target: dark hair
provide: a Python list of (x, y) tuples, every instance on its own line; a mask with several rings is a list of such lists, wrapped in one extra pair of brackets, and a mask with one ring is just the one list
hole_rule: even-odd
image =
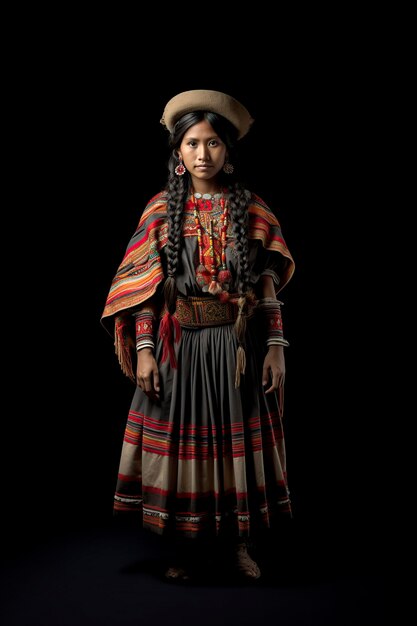
[(170, 138), (169, 146), (173, 149), (168, 162), (169, 174), (166, 187), (167, 195), (168, 238), (166, 249), (167, 261), (167, 277), (164, 287), (165, 301), (169, 313), (175, 313), (177, 292), (175, 277), (180, 261), (183, 219), (183, 208), (190, 189), (191, 178), (188, 172), (181, 176), (177, 176), (174, 171), (179, 162), (177, 151), (187, 130), (192, 126), (204, 120), (208, 122), (225, 144), (228, 152), (228, 159), (234, 166), (234, 173), (229, 175), (222, 172), (221, 185), (228, 189), (230, 218), (236, 242), (236, 252), (239, 260), (238, 271), (238, 289), (240, 296), (244, 296), (248, 290), (249, 284), (248, 233), (248, 213), (247, 209), (251, 195), (238, 180), (237, 175), (238, 166), (236, 146), (238, 133), (236, 128), (227, 120), (216, 113), (204, 111), (195, 111), (184, 115), (176, 123)]

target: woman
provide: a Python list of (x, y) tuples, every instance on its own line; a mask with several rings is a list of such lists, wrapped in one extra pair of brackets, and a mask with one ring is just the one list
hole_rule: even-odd
[(103, 324), (115, 338), (115, 347), (123, 372), (137, 384), (126, 427), (115, 496), (115, 513), (139, 511), (144, 528), (177, 539), (178, 555), (165, 575), (172, 579), (188, 579), (196, 561), (202, 563), (203, 546), (219, 545), (225, 537), (238, 573), (252, 580), (260, 576), (259, 566), (250, 555), (248, 545), (263, 529), (271, 528), (279, 517), (292, 515), (287, 485), (284, 438), (281, 419), (285, 371), (284, 348), (288, 344), (283, 335), (280, 303), (275, 297), (291, 278), (295, 266), (275, 216), (260, 198), (246, 190), (237, 179), (234, 156), (236, 144), (249, 130), (253, 120), (244, 106), (229, 95), (217, 91), (193, 90), (178, 94), (167, 103), (161, 121), (170, 133), (171, 154), (166, 189), (152, 198), (146, 207), (112, 283), (102, 317)]

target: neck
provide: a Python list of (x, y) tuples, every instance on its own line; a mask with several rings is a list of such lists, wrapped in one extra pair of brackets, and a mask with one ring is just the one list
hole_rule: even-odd
[(213, 195), (217, 193), (221, 193), (222, 191), (220, 185), (217, 185), (212, 181), (192, 180), (192, 190), (196, 193), (205, 194), (209, 194)]

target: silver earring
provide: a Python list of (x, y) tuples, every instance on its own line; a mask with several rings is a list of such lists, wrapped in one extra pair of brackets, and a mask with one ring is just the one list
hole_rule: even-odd
[(234, 167), (232, 164), (227, 161), (226, 161), (223, 166), (223, 169), (224, 173), (228, 174), (232, 174), (234, 171)]

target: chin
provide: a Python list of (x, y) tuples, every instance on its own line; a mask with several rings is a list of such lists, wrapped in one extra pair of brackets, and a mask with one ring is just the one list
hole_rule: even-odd
[(217, 173), (213, 173), (212, 171), (207, 171), (209, 172), (198, 172), (194, 174), (196, 178), (203, 180), (209, 180), (216, 177), (217, 175)]

